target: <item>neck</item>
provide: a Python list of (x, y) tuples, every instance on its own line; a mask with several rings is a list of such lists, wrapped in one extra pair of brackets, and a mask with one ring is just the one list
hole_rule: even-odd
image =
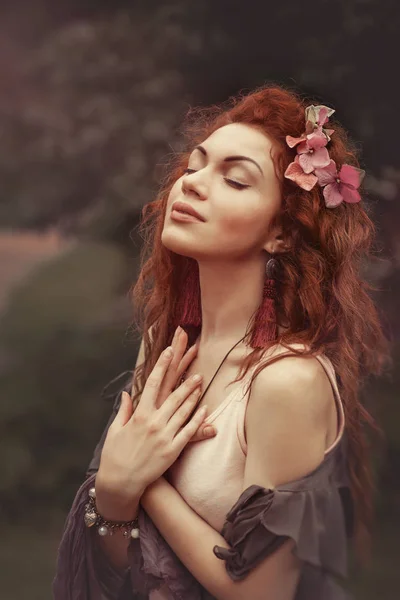
[(199, 262), (199, 270), (202, 313), (202, 326), (199, 341), (200, 346), (210, 346), (231, 344), (239, 340), (245, 335), (250, 319), (262, 301), (263, 288), (265, 276), (265, 261), (260, 258), (256, 260), (231, 263), (207, 263)]

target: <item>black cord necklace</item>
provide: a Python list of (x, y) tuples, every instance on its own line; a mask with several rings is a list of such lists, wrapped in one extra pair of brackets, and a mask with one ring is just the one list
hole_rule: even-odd
[[(224, 362), (232, 351), (233, 351), (235, 347), (247, 337), (247, 334), (241, 338), (227, 353), (220, 364), (205, 390), (201, 396), (198, 401), (198, 403), (202, 400), (209, 388), (222, 366)], [(180, 384), (182, 384), (185, 380), (185, 376), (188, 370), (187, 368), (186, 370), (181, 377)]]

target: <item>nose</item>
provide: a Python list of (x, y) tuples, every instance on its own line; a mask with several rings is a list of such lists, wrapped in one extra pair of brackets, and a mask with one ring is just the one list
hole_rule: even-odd
[(197, 173), (198, 172), (194, 173), (187, 174), (183, 177), (182, 182), (182, 191), (184, 195), (191, 192), (195, 194), (198, 198), (202, 199), (206, 198), (205, 190), (198, 177), (196, 177)]

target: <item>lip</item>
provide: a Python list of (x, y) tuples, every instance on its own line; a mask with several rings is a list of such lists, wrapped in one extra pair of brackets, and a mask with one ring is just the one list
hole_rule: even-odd
[(204, 222), (190, 214), (183, 213), (176, 210), (173, 210), (170, 215), (171, 219), (175, 221), (184, 223), (185, 222), (200, 223)]
[(175, 216), (179, 213), (179, 216), (183, 215), (192, 217), (198, 221), (204, 222), (205, 220), (192, 206), (184, 202), (180, 201), (175, 201), (172, 205), (171, 218), (173, 213), (175, 213)]

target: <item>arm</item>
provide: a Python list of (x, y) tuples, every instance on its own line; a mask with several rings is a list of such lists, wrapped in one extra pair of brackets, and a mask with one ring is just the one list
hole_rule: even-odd
[[(58, 550), (57, 563), (55, 575), (53, 582), (53, 600), (65, 600), (65, 598), (79, 597), (85, 600), (112, 599), (130, 597), (131, 593), (126, 560), (128, 542), (119, 533), (111, 537), (101, 538), (93, 528), (89, 529), (85, 527), (83, 519), (88, 496), (89, 489), (94, 486), (94, 482), (99, 466), (102, 449), (109, 428), (118, 412), (120, 405), (121, 394), (118, 394), (112, 413), (103, 433), (95, 449), (92, 459), (86, 472), (86, 479), (78, 491), (66, 520), (63, 533)], [(125, 520), (124, 512), (129, 510), (131, 514), (137, 511), (139, 497), (130, 507), (107, 504), (96, 501), (100, 512), (104, 512), (104, 516), (117, 520)], [(139, 352), (136, 365), (143, 359), (143, 342)], [(122, 589), (127, 585), (126, 596), (121, 594)]]
[[(331, 396), (330, 384), (316, 361), (300, 357), (288, 357), (271, 365), (255, 378), (247, 411), (246, 422), (248, 449), (243, 486), (243, 490), (253, 484), (271, 488), (307, 474), (323, 461)], [(260, 563), (242, 581), (234, 581), (229, 577), (224, 564), (213, 552), (214, 545), (229, 547), (225, 539), (189, 507), (177, 491), (165, 479), (161, 478), (146, 489), (141, 499), (141, 504), (174, 552), (198, 581), (218, 600), (235, 600), (251, 598), (255, 600), (289, 600), (293, 598), (299, 577), (301, 562), (292, 554), (293, 542), (288, 540)]]
[[(91, 532), (102, 551), (116, 569), (123, 571), (128, 568), (129, 563), (127, 553), (128, 546), (130, 540), (123, 537), (119, 531), (117, 535), (100, 537), (92, 528)], [(139, 492), (137, 497), (133, 499), (130, 505), (120, 504), (116, 498), (112, 501), (98, 496), (96, 500), (97, 508), (100, 514), (105, 518), (112, 521), (128, 521), (137, 517), (140, 497)], [(145, 357), (144, 352), (144, 343), (142, 339), (135, 367), (135, 369), (144, 362)]]

